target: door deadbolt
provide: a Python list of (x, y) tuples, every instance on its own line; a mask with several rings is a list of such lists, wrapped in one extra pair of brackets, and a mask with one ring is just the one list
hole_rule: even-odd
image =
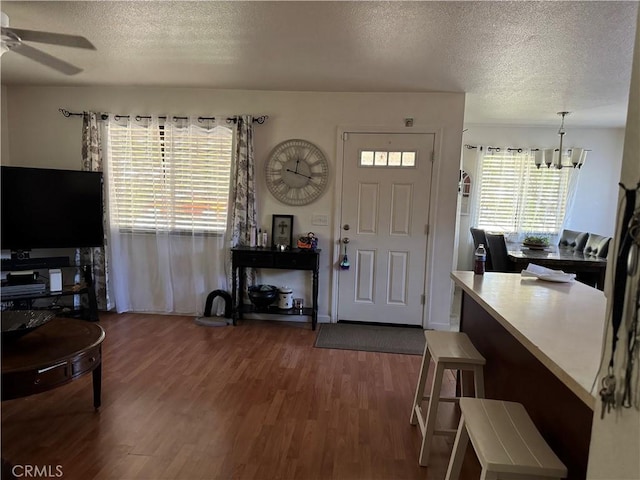
[(343, 229), (343, 230), (348, 231), (350, 229), (350, 225), (348, 224), (344, 224)]

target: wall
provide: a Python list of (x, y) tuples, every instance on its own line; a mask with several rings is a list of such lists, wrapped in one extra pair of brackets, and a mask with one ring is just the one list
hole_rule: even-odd
[[(620, 409), (601, 420), (599, 413), (601, 408), (599, 395), (593, 422), (587, 478), (591, 480), (628, 480), (640, 478), (640, 406), (640, 385), (640, 350), (636, 347), (634, 372), (635, 384), (633, 401), (636, 402), (634, 407)], [(627, 120), (622, 167), (620, 181), (628, 188), (638, 185), (640, 178), (640, 163), (639, 159), (640, 145), (640, 11), (638, 16)], [(626, 365), (621, 361), (622, 346), (616, 348), (617, 358), (614, 372), (619, 386), (623, 383), (623, 371)], [(608, 360), (611, 355), (611, 343), (607, 341), (604, 347), (603, 363), (598, 376), (599, 380), (608, 373)], [(611, 281), (612, 277), (608, 276), (605, 292), (608, 297), (608, 311), (612, 308)], [(627, 312), (623, 323), (629, 325), (634, 311), (633, 305)], [(612, 334), (610, 322), (606, 322), (605, 337), (610, 339)], [(630, 284), (640, 282), (640, 273), (628, 279)], [(627, 341), (622, 326), (619, 344), (624, 345)], [(640, 199), (637, 199), (635, 207), (640, 209)], [(626, 304), (632, 305), (632, 298)], [(619, 239), (613, 238), (617, 245)], [(639, 306), (635, 304), (636, 314)], [(596, 389), (601, 386), (598, 382)]]
[(0, 163), (4, 164), (8, 164), (9, 160), (9, 129), (2, 127), (8, 125), (7, 98), (7, 87), (2, 84), (0, 92), (0, 106), (1, 110), (0, 119), (0, 130), (1, 134), (0, 145), (0, 153), (1, 151)]
[[(320, 279), (320, 320), (325, 321), (332, 316), (331, 305), (333, 290), (332, 273), (337, 255), (334, 245), (336, 216), (339, 211), (339, 198), (333, 186), (317, 202), (305, 207), (291, 207), (280, 204), (268, 192), (261, 173), (266, 156), (274, 146), (285, 139), (302, 138), (317, 144), (330, 161), (335, 182), (338, 129), (361, 126), (403, 128), (405, 117), (413, 117), (416, 131), (426, 126), (431, 130), (436, 130), (440, 147), (435, 172), (434, 185), (438, 185), (434, 202), (431, 247), (431, 276), (428, 282), (428, 323), (435, 328), (448, 328), (451, 290), (450, 272), (452, 268), (455, 225), (456, 191), (465, 94), (424, 93), (420, 94), (281, 92), (191, 89), (88, 87), (84, 88), (8, 86), (7, 93), (11, 164), (39, 167), (79, 169), (81, 146), (81, 117), (64, 118), (57, 110), (61, 107), (74, 112), (89, 110), (117, 113), (221, 116), (246, 113), (269, 115), (268, 122), (255, 128), (255, 147), (258, 177), (257, 193), (260, 224), (270, 231), (272, 213), (294, 214), (294, 235), (313, 230), (319, 236), (319, 245), (322, 249)], [(302, 283), (296, 273), (270, 272), (276, 285)], [(320, 227), (311, 225), (311, 214), (328, 214), (330, 226)]]
[[(581, 168), (576, 195), (573, 213), (566, 227), (570, 229), (596, 233), (607, 236), (614, 236), (615, 222), (624, 137), (624, 129), (620, 128), (599, 129), (570, 127), (571, 115), (565, 119), (566, 136), (563, 143), (568, 147), (575, 146), (590, 149), (585, 165)], [(463, 144), (475, 145), (556, 148), (559, 141), (557, 131), (559, 127), (519, 127), (470, 125), (465, 125), (466, 130), (463, 136)], [(469, 232), (471, 216), (460, 215), (460, 233), (457, 269), (471, 270), (473, 243)], [(462, 149), (463, 168), (473, 176), (475, 169), (476, 150)]]

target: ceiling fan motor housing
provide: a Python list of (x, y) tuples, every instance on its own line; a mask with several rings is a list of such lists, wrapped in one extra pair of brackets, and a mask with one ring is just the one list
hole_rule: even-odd
[(1, 44), (0, 55), (20, 44), (20, 39), (15, 33), (8, 29), (9, 25), (9, 18), (4, 12), (0, 12), (1, 39), (0, 40)]

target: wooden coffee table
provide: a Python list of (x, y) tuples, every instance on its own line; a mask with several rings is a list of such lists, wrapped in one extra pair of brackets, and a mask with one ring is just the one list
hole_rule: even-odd
[(46, 324), (16, 340), (7, 341), (3, 338), (2, 347), (2, 400), (9, 400), (43, 392), (66, 384), (88, 373), (93, 371), (93, 385), (94, 407), (98, 409), (101, 403), (101, 346), (106, 334), (100, 325), (88, 321), (66, 318), (55, 318)]

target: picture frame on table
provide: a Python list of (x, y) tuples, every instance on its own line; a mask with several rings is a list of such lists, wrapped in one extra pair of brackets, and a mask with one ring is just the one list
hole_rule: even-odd
[(293, 248), (293, 215), (274, 214), (272, 217), (272, 228), (271, 232), (272, 242), (272, 246), (274, 249), (278, 245), (284, 245), (289, 249)]

